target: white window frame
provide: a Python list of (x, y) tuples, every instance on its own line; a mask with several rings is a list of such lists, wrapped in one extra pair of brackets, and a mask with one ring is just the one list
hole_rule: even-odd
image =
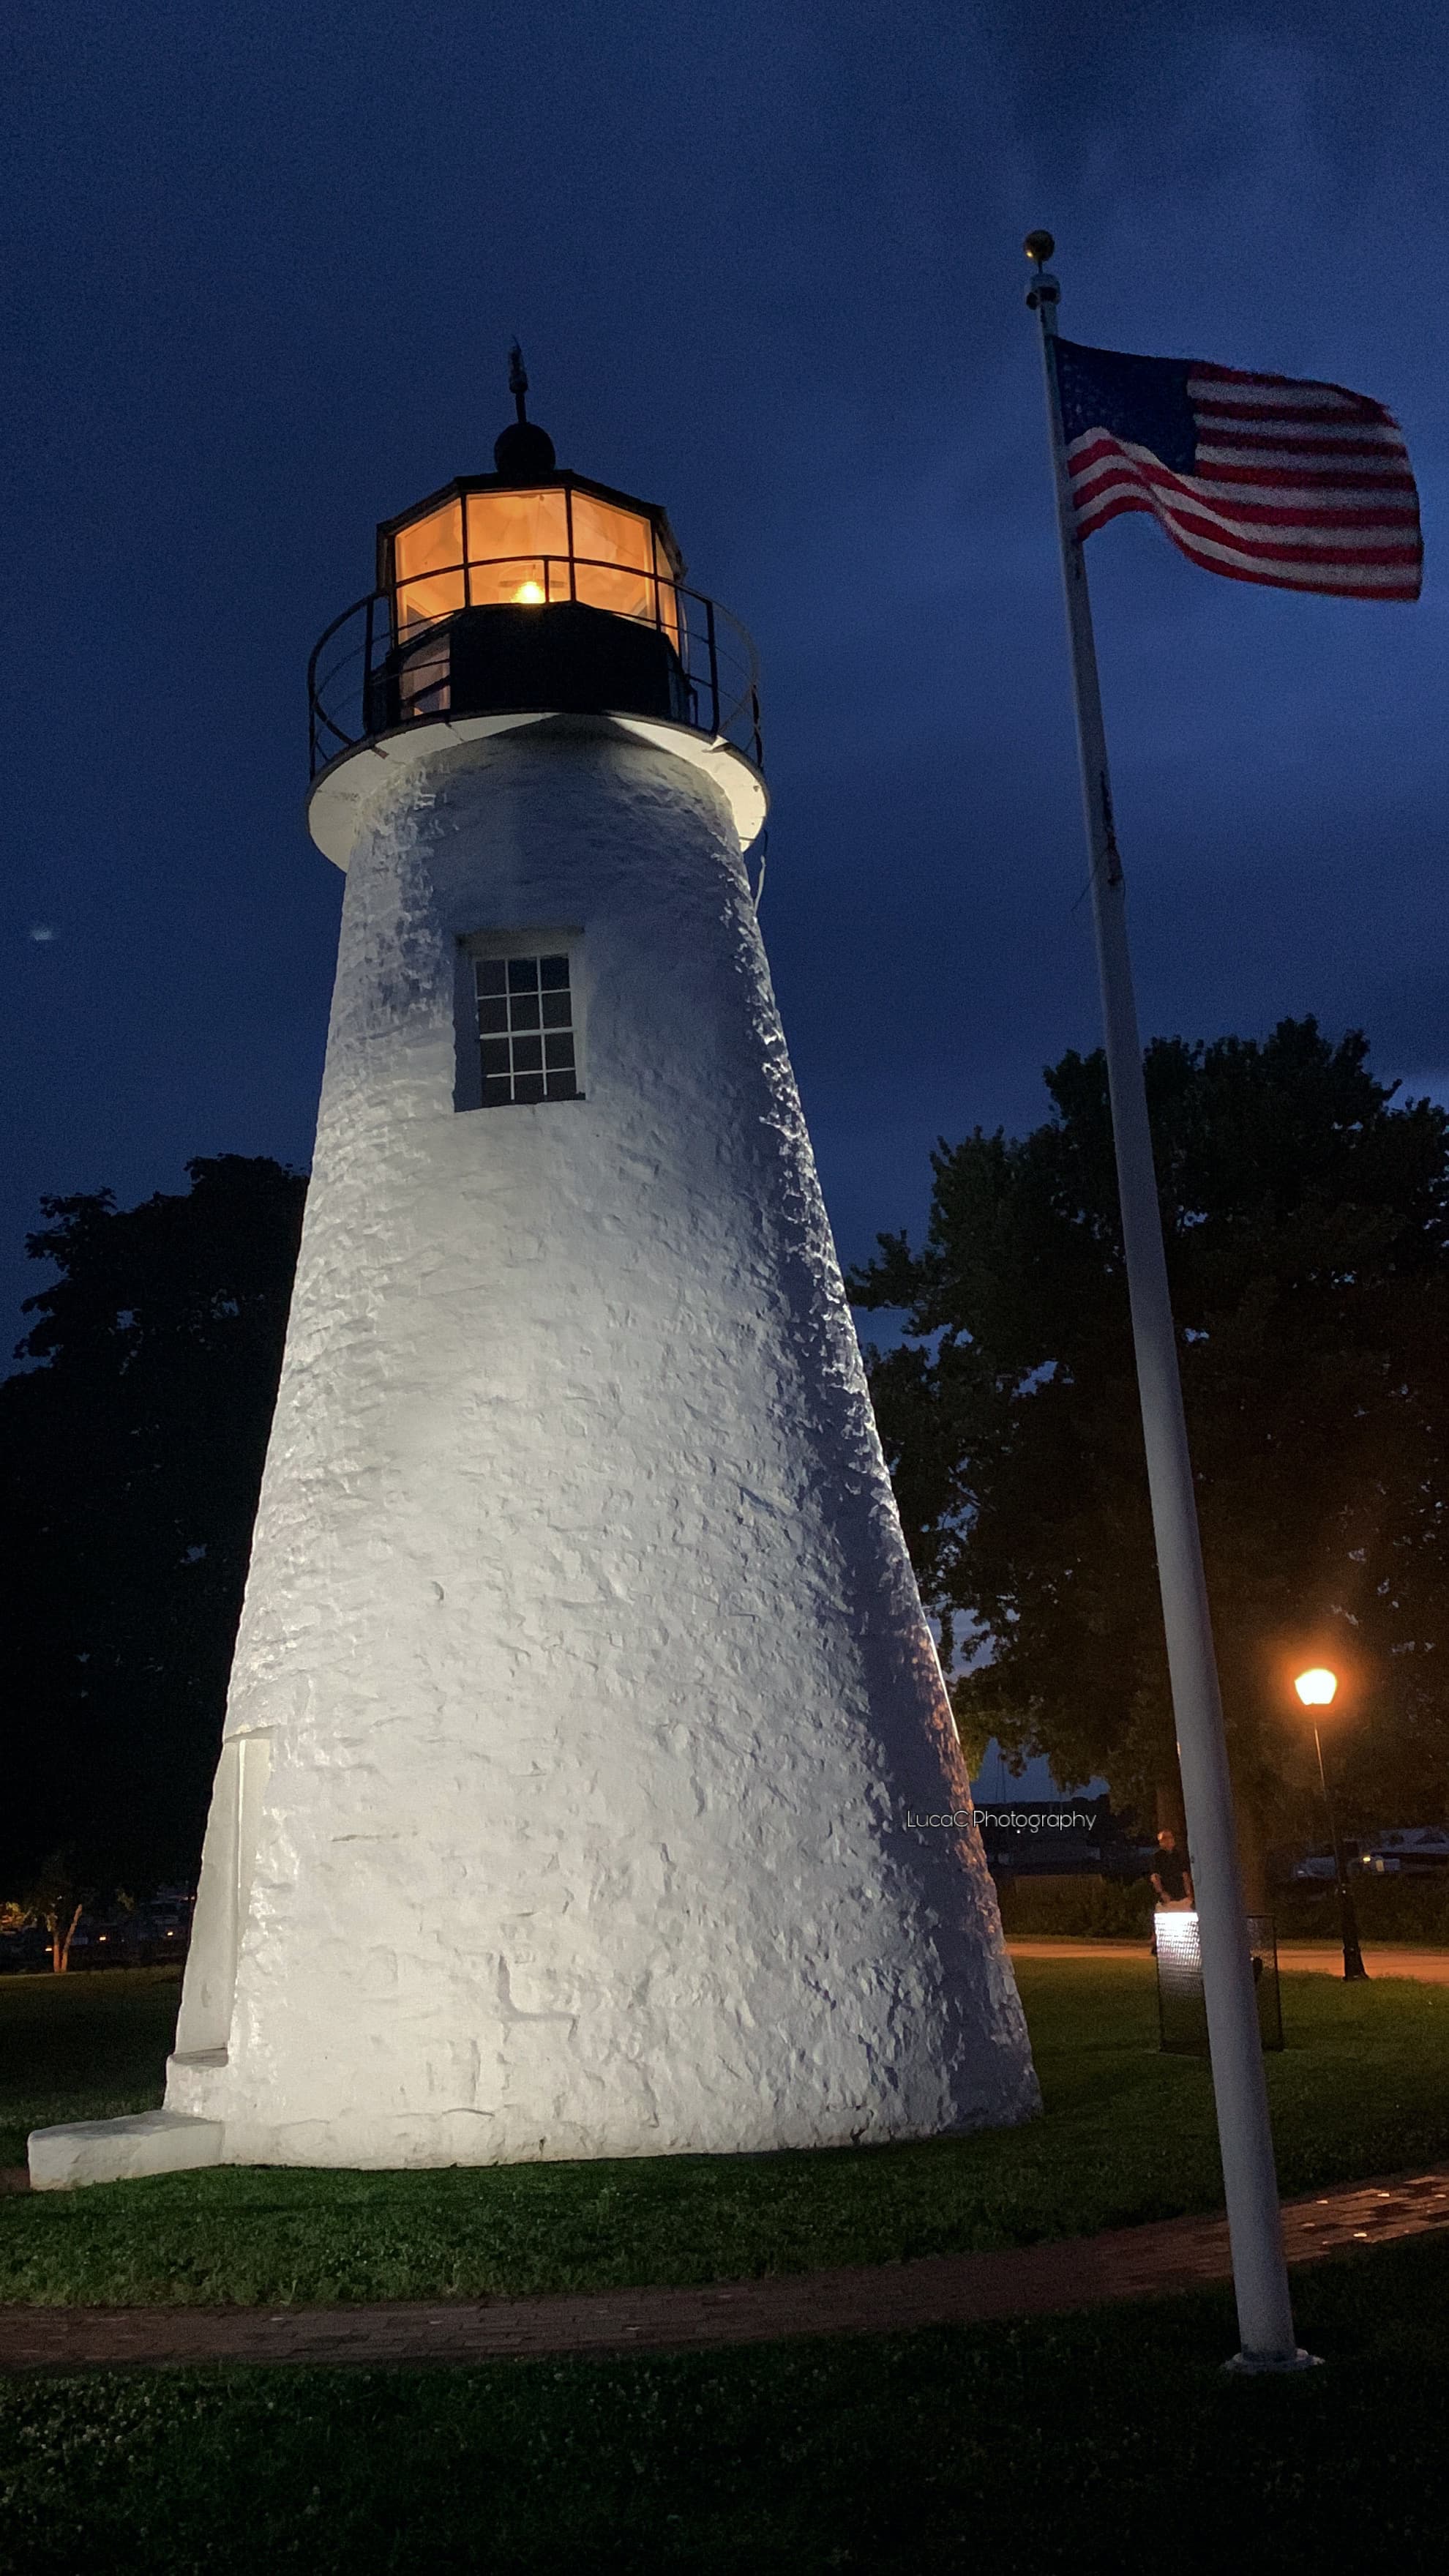
[(562, 954), (568, 956), (572, 1035), (574, 1040), (576, 1089), (573, 1100), (489, 1103), (490, 1110), (520, 1112), (563, 1112), (581, 1103), (587, 1094), (586, 1019), (583, 967), (583, 931), (579, 925), (548, 924), (504, 930), (482, 930), (463, 935), (458, 942), (455, 999), (455, 1107), (458, 1111), (484, 1108), (475, 967), (479, 961)]

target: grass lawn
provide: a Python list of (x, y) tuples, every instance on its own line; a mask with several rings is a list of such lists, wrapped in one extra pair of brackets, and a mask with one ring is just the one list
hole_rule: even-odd
[(15, 1976), (0, 1978), (0, 2166), (24, 2163), (28, 2130), (77, 2118), (105, 2118), (155, 2106), (161, 2101), (164, 2062), (174, 2035), (180, 1991), (179, 1972), (155, 1969)]
[(9, 2576), (253, 2576), (258, 2567), (327, 2576), (587, 2576), (860, 2570), (875, 2576), (1166, 2567), (1193, 2576), (1238, 2569), (1399, 2571), (1440, 2564), (1449, 2498), (1449, 2239), (1439, 2237), (1325, 2265), (1296, 2278), (1299, 2331), (1329, 2366), (1288, 2380), (1231, 2381), (1217, 2367), (1233, 2342), (1229, 2299), (1215, 2294), (1033, 2323), (789, 2344), (722, 2354), (496, 2365), (464, 2370), (113, 2373), (0, 2383), (0, 2556)]
[[(1021, 2243), (1221, 2205), (1209, 2086), (1201, 2064), (1159, 2056), (1149, 1963), (1042, 1960), (1018, 1966), (1047, 2106), (1044, 2117), (1018, 2129), (914, 2146), (742, 2158), (683, 2158), (376, 2174), (232, 2168), (0, 2201), (0, 2299), (282, 2303), (558, 2290), (644, 2282), (688, 2282)], [(1449, 1989), (1382, 1980), (1355, 1987), (1308, 1975), (1284, 1980), (1288, 2051), (1267, 2061), (1283, 2188), (1290, 2193), (1449, 2156)], [(176, 1987), (144, 1973), (0, 1983), (0, 2114), (28, 2126), (35, 2118), (88, 2117), (156, 2102)]]

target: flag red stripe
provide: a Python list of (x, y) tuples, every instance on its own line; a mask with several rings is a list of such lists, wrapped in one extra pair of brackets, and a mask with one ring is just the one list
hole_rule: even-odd
[(1185, 506), (1156, 501), (1120, 482), (1103, 491), (1081, 511), (1081, 534), (1090, 533), (1130, 499), (1153, 511), (1174, 536), (1188, 532), (1205, 542), (1221, 543), (1244, 558), (1346, 566), (1406, 568), (1418, 563), (1418, 543), (1397, 541), (1374, 532), (1371, 543), (1326, 545), (1321, 538), (1303, 538), (1288, 532), (1245, 529)]
[(1201, 479), (1244, 487), (1374, 491), (1413, 488), (1413, 476), (1395, 462), (1376, 473), (1360, 464), (1340, 468), (1336, 466), (1279, 467), (1219, 464), (1198, 459)]
[(1276, 425), (1245, 428), (1210, 421), (1198, 415), (1198, 451), (1205, 446), (1252, 455), (1263, 452), (1286, 457), (1406, 457), (1405, 445), (1399, 436), (1386, 430), (1373, 435), (1358, 427), (1337, 435), (1322, 428), (1303, 430)]
[(1212, 475), (1185, 478), (1172, 473), (1150, 451), (1132, 448), (1105, 434), (1089, 433), (1067, 453), (1074, 493), (1090, 490), (1093, 475), (1122, 469), (1139, 475), (1153, 485), (1216, 508), (1218, 493), (1234, 502), (1234, 515), (1261, 516), (1265, 522), (1277, 523), (1284, 517), (1284, 503), (1277, 499), (1252, 499), (1250, 493), (1304, 495), (1299, 506), (1313, 514), (1304, 524), (1339, 525), (1361, 514), (1392, 523), (1418, 523), (1417, 500), (1411, 476), (1390, 482), (1384, 478), (1369, 478), (1350, 488), (1330, 476), (1321, 485), (1290, 476), (1261, 475), (1244, 484), (1244, 478)]
[(1399, 428), (1392, 415), (1377, 405), (1365, 405), (1358, 408), (1306, 402), (1287, 404), (1276, 398), (1257, 402), (1220, 399), (1215, 392), (1189, 388), (1189, 399), (1197, 414), (1248, 425), (1258, 421), (1353, 430), (1385, 429), (1396, 432)]
[[(1133, 458), (1116, 463), (1103, 465), (1073, 481), (1073, 495), (1082, 518), (1093, 512), (1111, 491), (1129, 488), (1145, 489), (1150, 505), (1168, 515), (1190, 514), (1204, 530), (1219, 529), (1245, 545), (1264, 543), (1280, 534), (1287, 543), (1327, 550), (1329, 539), (1337, 539), (1347, 555), (1363, 555), (1370, 546), (1387, 542), (1400, 557), (1417, 553), (1418, 531), (1417, 514), (1403, 510), (1363, 517), (1296, 522), (1287, 515), (1258, 508), (1251, 519), (1219, 508), (1193, 484), (1158, 470), (1145, 474)], [(1298, 524), (1304, 532), (1296, 537), (1289, 533)]]
[[(1353, 580), (1346, 570), (1328, 566), (1307, 568), (1281, 563), (1270, 569), (1245, 562), (1226, 562), (1202, 545), (1169, 529), (1181, 552), (1204, 569), (1264, 586), (1410, 602), (1419, 596), (1418, 562), (1416, 554), (1412, 569), (1399, 576), (1387, 570), (1371, 572), (1367, 579)], [(1124, 491), (1082, 523), (1078, 532), (1084, 537), (1117, 516), (1133, 512), (1162, 516), (1145, 493)]]
[(1179, 488), (1198, 489), (1211, 485), (1229, 485), (1235, 490), (1342, 492), (1348, 506), (1363, 506), (1365, 499), (1393, 504), (1397, 495), (1414, 492), (1411, 473), (1364, 474), (1352, 466), (1339, 475), (1330, 469), (1312, 468), (1305, 474), (1277, 469), (1222, 468), (1184, 477), (1162, 463), (1152, 450), (1125, 442), (1107, 433), (1094, 432), (1075, 442), (1067, 455), (1074, 480), (1100, 463), (1118, 460), (1154, 479)]
[(1376, 401), (1329, 382), (1242, 373), (1193, 361), (1187, 380), (1188, 399), (1226, 404), (1236, 409), (1260, 398), (1265, 408), (1286, 412), (1321, 410), (1325, 413), (1386, 421), (1393, 417)]
[[(1388, 545), (1358, 548), (1296, 545), (1290, 538), (1274, 543), (1227, 528), (1190, 511), (1158, 509), (1154, 512), (1177, 542), (1192, 537), (1204, 545), (1220, 547), (1224, 554), (1246, 562), (1272, 563), (1299, 569), (1314, 565), (1373, 573), (1385, 571), (1401, 574), (1418, 565), (1418, 546)], [(1119, 492), (1084, 516), (1083, 535), (1107, 521), (1124, 502)]]
[[(1336, 477), (1323, 484), (1291, 475), (1262, 477), (1252, 488), (1294, 497), (1244, 498), (1239, 479), (1174, 475), (1150, 450), (1135, 448), (1104, 432), (1089, 432), (1073, 443), (1068, 463), (1079, 534), (1084, 538), (1117, 516), (1135, 511), (1153, 514), (1182, 552), (1205, 569), (1270, 586), (1388, 599), (1410, 599), (1418, 596), (1421, 554), (1413, 483), (1361, 477), (1359, 488), (1347, 491)], [(1304, 479), (1310, 491), (1299, 499)]]

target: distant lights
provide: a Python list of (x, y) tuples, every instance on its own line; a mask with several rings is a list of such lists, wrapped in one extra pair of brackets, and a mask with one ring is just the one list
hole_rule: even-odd
[(1306, 1707), (1325, 1707), (1331, 1704), (1336, 1694), (1338, 1683), (1336, 1674), (1328, 1668), (1314, 1667), (1297, 1675), (1294, 1686), (1301, 1703)]

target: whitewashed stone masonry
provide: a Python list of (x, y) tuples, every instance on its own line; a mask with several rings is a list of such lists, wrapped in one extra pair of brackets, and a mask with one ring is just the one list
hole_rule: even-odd
[[(315, 1165), (164, 2123), (192, 2118), (228, 2160), (364, 2167), (755, 2150), (930, 2136), (1024, 2118), (1038, 2105), (1026, 2034), (976, 1832), (920, 1831), (906, 1817), (970, 1805), (965, 1770), (903, 1543), (728, 803), (687, 759), (599, 723), (559, 721), (373, 768), (351, 851)], [(471, 1040), (467, 937), (533, 931), (572, 950), (584, 1099), (534, 1107), (457, 1108)]]

